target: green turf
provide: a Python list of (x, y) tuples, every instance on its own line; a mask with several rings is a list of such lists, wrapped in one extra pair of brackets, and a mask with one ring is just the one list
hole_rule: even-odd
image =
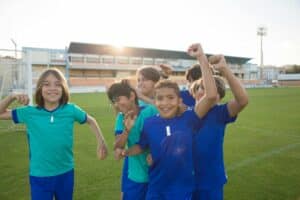
[[(300, 200), (300, 88), (271, 88), (269, 89), (248, 89), (250, 101), (248, 106), (240, 115), (236, 123), (227, 127), (224, 146), (228, 182), (225, 187), (225, 200)], [(105, 94), (80, 94), (72, 95), (72, 102), (76, 103), (97, 119), (108, 143), (110, 151), (109, 157), (104, 161), (96, 160), (96, 140), (87, 125), (75, 125), (75, 144), (74, 148), (75, 160), (75, 187), (74, 200), (115, 200), (119, 199), (120, 178), (122, 163), (114, 160), (112, 151), (113, 135), (114, 113), (107, 100)], [(1, 128), (0, 137), (0, 200), (16, 200), (29, 199), (28, 168), (28, 154), (26, 136), (23, 131), (6, 131)], [(231, 98), (230, 92), (225, 99)]]

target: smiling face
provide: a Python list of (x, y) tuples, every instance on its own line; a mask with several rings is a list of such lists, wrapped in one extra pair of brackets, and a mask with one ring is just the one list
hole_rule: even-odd
[(56, 78), (53, 74), (49, 74), (42, 82), (42, 96), (44, 100), (44, 107), (56, 107), (60, 104), (60, 100), (62, 97), (63, 90), (62, 87), (61, 81)]
[(153, 81), (144, 77), (140, 72), (137, 76), (137, 86), (141, 93), (146, 96), (151, 98), (153, 95), (154, 91), (154, 87), (156, 82)]
[(136, 110), (138, 107), (138, 100), (137, 95), (135, 91), (130, 85), (130, 83), (126, 80), (121, 80), (123, 81), (114, 83), (108, 88), (107, 93), (109, 99), (117, 112), (127, 113), (130, 110)]
[(44, 107), (50, 109), (56, 107), (61, 104), (65, 104), (68, 103), (69, 99), (69, 92), (66, 80), (65, 80), (64, 76), (58, 69), (54, 68), (51, 68), (42, 73), (37, 82), (37, 88), (35, 94), (35, 100), (36, 104), (40, 107)]
[(175, 117), (178, 113), (179, 109), (180, 104), (181, 106), (182, 101), (181, 99), (176, 92), (175, 89), (166, 87), (164, 87), (156, 89), (155, 94), (155, 104), (159, 111), (161, 117), (167, 119)]
[(114, 97), (113, 101), (112, 102), (115, 108), (118, 112), (126, 113), (131, 110), (132, 110), (136, 107), (135, 100), (135, 96), (132, 92), (129, 98), (126, 96), (118, 96)]

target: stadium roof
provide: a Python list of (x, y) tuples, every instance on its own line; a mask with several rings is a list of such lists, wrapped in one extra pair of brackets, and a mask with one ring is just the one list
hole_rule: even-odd
[[(186, 52), (182, 51), (165, 50), (159, 49), (142, 48), (134, 47), (123, 47), (122, 50), (116, 47), (111, 45), (95, 44), (83, 43), (75, 42), (71, 42), (67, 53), (89, 54), (94, 55), (108, 55), (119, 56), (142, 57), (159, 58), (168, 59), (181, 59), (194, 60), (194, 58), (188, 55)], [(226, 56), (225, 57), (227, 61), (227, 62), (232, 63), (243, 64), (247, 62), (253, 58), (242, 57)], [(207, 54), (208, 57), (212, 54)]]

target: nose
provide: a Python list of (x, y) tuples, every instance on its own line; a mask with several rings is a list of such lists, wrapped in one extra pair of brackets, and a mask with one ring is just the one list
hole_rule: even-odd
[(169, 103), (167, 98), (162, 98), (160, 102), (161, 105), (168, 105)]

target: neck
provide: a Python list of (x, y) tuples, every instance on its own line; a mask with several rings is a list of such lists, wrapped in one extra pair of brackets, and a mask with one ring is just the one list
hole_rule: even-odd
[(51, 111), (55, 109), (59, 106), (59, 103), (45, 103), (44, 108), (47, 110)]
[(139, 106), (135, 105), (136, 106), (133, 106), (132, 110), (134, 114), (138, 114), (139, 110)]

